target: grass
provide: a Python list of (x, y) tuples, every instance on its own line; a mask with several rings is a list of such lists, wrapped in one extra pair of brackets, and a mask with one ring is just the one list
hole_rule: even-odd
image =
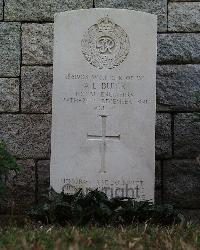
[(145, 249), (152, 250), (172, 249), (195, 250), (200, 249), (200, 226), (187, 223), (189, 224), (183, 226), (177, 225), (169, 227), (150, 226), (149, 224), (134, 226), (113, 228), (115, 227), (76, 227), (68, 226), (63, 228), (54, 226), (26, 226), (22, 228), (10, 226), (4, 228), (0, 228), (0, 250), (42, 250), (46, 249), (49, 250), (53, 249), (58, 250), (62, 250), (70, 249), (68, 250), (96, 249), (94, 250), (103, 249), (115, 250), (130, 249), (134, 249), (141, 250)]

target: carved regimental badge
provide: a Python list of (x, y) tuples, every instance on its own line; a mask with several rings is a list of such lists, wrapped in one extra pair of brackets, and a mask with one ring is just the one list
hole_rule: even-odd
[(85, 33), (81, 42), (82, 48), (82, 52), (86, 60), (92, 65), (100, 69), (104, 68), (111, 69), (119, 65), (124, 61), (127, 56), (129, 52), (130, 45), (128, 36), (124, 30), (120, 26), (116, 24), (109, 18), (105, 17), (98, 20), (97, 24), (95, 24), (89, 28), (87, 32)]

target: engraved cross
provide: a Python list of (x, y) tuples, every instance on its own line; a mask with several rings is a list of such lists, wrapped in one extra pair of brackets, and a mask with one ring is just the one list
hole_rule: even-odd
[(102, 143), (100, 144), (101, 160), (101, 166), (100, 173), (106, 173), (105, 159), (106, 147), (106, 142), (109, 141), (119, 141), (120, 139), (120, 135), (112, 136), (110, 136), (106, 135), (106, 120), (107, 116), (103, 115), (101, 115), (102, 121), (102, 134), (100, 135), (87, 135), (88, 140), (98, 141)]

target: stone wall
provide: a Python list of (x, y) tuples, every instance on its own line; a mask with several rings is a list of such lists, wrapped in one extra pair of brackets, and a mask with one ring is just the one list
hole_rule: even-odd
[(19, 160), (20, 164), (24, 166), (22, 174), (9, 178), (8, 182), (14, 194), (14, 198), (19, 207), (38, 201), (47, 189), (49, 181), (50, 134), (51, 124), (51, 104), (52, 70), (53, 24), (53, 13), (61, 11), (83, 8), (102, 7), (125, 8), (150, 12), (158, 15), (158, 57), (157, 80), (157, 114), (156, 137), (156, 199), (158, 203), (173, 203), (176, 207), (197, 213), (200, 208), (200, 167), (196, 159), (200, 151), (200, 124), (193, 122), (193, 112), (200, 111), (200, 103), (196, 100), (194, 95), (195, 91), (200, 91), (200, 1), (134, 0), (32, 0), (0, 0), (0, 136), (6, 141), (8, 148)]

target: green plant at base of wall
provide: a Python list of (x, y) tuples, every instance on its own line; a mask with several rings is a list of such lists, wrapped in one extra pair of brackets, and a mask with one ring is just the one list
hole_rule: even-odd
[(16, 173), (20, 171), (21, 167), (18, 165), (16, 160), (14, 156), (13, 156), (7, 151), (6, 146), (4, 141), (0, 141), (0, 200), (5, 196), (6, 192), (6, 186), (5, 181), (7, 177), (10, 172), (11, 171), (15, 171)]
[(63, 192), (59, 194), (52, 190), (51, 190), (48, 201), (30, 209), (27, 213), (33, 220), (40, 221), (46, 224), (56, 223), (63, 226), (68, 225), (77, 225), (81, 226), (86, 225), (97, 225), (102, 226), (107, 225), (111, 225), (115, 226), (120, 225), (130, 225), (136, 223), (141, 223), (149, 221), (149, 223), (156, 224), (169, 225), (175, 223), (180, 223), (184, 221), (184, 217), (170, 205), (156, 205), (148, 201), (136, 201), (130, 198), (115, 198), (109, 199), (106, 194), (97, 190), (91, 191), (85, 196), (81, 190), (72, 195), (64, 194)]

